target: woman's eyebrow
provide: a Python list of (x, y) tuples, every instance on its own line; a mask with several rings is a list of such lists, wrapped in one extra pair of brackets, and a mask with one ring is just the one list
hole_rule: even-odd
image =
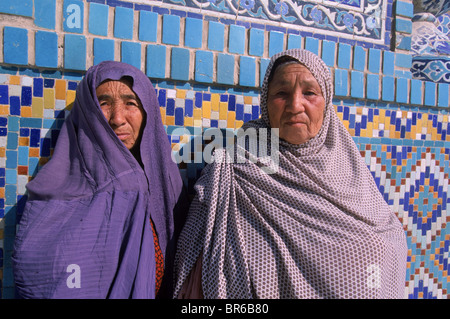
[[(129, 99), (138, 100), (137, 96), (132, 94), (124, 94), (119, 96), (123, 99)], [(112, 99), (113, 97), (111, 95), (107, 94), (104, 94), (97, 96), (98, 101), (99, 100)]]

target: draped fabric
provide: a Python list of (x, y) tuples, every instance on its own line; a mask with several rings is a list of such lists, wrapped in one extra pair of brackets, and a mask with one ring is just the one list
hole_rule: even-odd
[[(185, 203), (179, 200), (182, 189), (182, 183), (177, 166), (172, 162), (170, 145), (161, 120), (160, 110), (155, 90), (147, 77), (139, 70), (127, 64), (107, 61), (90, 68), (78, 86), (73, 106), (60, 132), (52, 158), (27, 185), (28, 199), (17, 231), (13, 260), (15, 283), (19, 295), (24, 298), (155, 298), (155, 250), (151, 221), (154, 225), (172, 288), (172, 269), (178, 222), (183, 216), (176, 208)], [(120, 80), (124, 75), (133, 79), (132, 89), (140, 99), (145, 113), (140, 150), (142, 166), (119, 139), (107, 122), (101, 110), (95, 93), (96, 87), (105, 80)]]
[(234, 148), (216, 150), (213, 163), (206, 166), (195, 187), (196, 194), (180, 237), (175, 264), (176, 282), (174, 296), (177, 296), (198, 259), (200, 257), (203, 298), (402, 298), (404, 294), (407, 250), (405, 233), (400, 222), (384, 200), (351, 137), (335, 113), (332, 103), (333, 87), (329, 69), (315, 54), (298, 49), (282, 52), (274, 56), (269, 63), (261, 93), (261, 118), (244, 124), (243, 130), (253, 128), (262, 135), (270, 131), (267, 107), (268, 78), (275, 60), (289, 55), (306, 66), (320, 85), (326, 103), (323, 124), (318, 134), (305, 144), (293, 145), (281, 140), (272, 174), (264, 170), (262, 161), (237, 162), (240, 152), (250, 158), (250, 149), (237, 142)]

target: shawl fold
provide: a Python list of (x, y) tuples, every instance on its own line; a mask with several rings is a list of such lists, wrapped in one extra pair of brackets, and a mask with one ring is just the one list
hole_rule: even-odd
[(235, 143), (234, 148), (216, 150), (213, 163), (206, 166), (195, 186), (196, 194), (180, 237), (175, 264), (176, 282), (174, 294), (176, 298), (200, 255), (202, 266), (202, 289), (205, 298), (402, 298), (404, 294), (407, 250), (405, 233), (401, 224), (382, 197), (352, 138), (336, 115), (332, 104), (333, 90), (330, 72), (325, 64), (316, 55), (304, 50), (289, 50), (273, 56), (267, 70), (261, 93), (261, 118), (244, 124), (243, 129), (253, 128), (262, 135), (262, 129), (270, 129), (267, 108), (268, 77), (276, 60), (288, 55), (306, 66), (318, 81), (326, 102), (323, 124), (318, 134), (311, 140), (301, 145), (293, 145), (280, 140), (276, 169), (270, 174), (263, 171), (260, 162), (247, 160), (244, 164), (237, 161), (239, 150), (248, 157), (252, 155), (243, 143)]
[[(16, 236), (13, 258), (13, 267), (17, 293), (24, 298), (155, 298), (155, 251), (150, 218), (154, 224), (171, 282), (171, 267), (173, 263), (176, 235), (182, 221), (182, 183), (177, 166), (171, 159), (171, 149), (162, 122), (155, 90), (147, 77), (139, 70), (124, 63), (107, 61), (90, 68), (78, 86), (74, 104), (60, 132), (52, 158), (27, 185), (28, 197)], [(104, 80), (120, 80), (124, 75), (133, 79), (132, 88), (142, 103), (145, 112), (140, 149), (142, 166), (122, 143), (107, 122), (100, 108), (95, 91)]]

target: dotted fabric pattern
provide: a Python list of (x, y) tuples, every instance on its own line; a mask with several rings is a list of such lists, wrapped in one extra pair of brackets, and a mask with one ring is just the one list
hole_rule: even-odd
[(280, 57), (291, 56), (307, 67), (318, 81), (326, 102), (323, 126), (314, 138), (301, 145), (293, 145), (281, 140), (275, 163), (276, 173), (268, 174), (263, 170), (261, 161), (237, 162), (241, 150), (249, 159), (253, 155), (238, 142), (234, 150), (216, 150), (213, 163), (205, 168), (195, 187), (197, 193), (179, 241), (175, 271), (177, 276), (175, 297), (199, 256), (202, 255), (202, 287), (205, 298), (402, 298), (404, 294), (407, 250), (405, 233), (401, 224), (382, 197), (352, 138), (336, 115), (332, 104), (333, 90), (330, 72), (322, 60), (309, 51), (294, 49), (274, 55), (269, 64), (261, 92), (261, 118), (244, 125), (244, 129), (255, 128), (262, 136), (268, 127), (267, 100), (268, 78), (274, 63)]

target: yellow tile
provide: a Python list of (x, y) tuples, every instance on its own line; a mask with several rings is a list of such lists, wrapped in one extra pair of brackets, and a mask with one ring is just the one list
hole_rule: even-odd
[(175, 123), (174, 116), (166, 116), (165, 126), (166, 125), (174, 125)]
[(54, 109), (55, 105), (55, 90), (52, 88), (44, 88), (43, 96), (44, 100), (44, 108), (47, 109)]
[(6, 157), (6, 151), (5, 147), (0, 147), (0, 157)]
[(6, 105), (0, 105), (0, 115), (9, 115), (9, 107)]
[(244, 122), (240, 120), (236, 120), (235, 123), (235, 128), (237, 129), (241, 127), (244, 123)]
[(219, 107), (219, 119), (223, 120), (227, 119), (228, 107), (228, 103), (224, 102), (220, 102)]
[(76, 94), (76, 91), (68, 90), (67, 89), (66, 96), (66, 106), (68, 106), (74, 102)]
[(9, 84), (12, 85), (19, 85), (21, 84), (20, 80), (20, 76), (11, 75), (9, 79)]
[(34, 148), (30, 147), (29, 150), (29, 157), (39, 157), (39, 148)]
[(165, 115), (166, 117), (165, 113), (165, 109), (162, 107), (160, 107), (160, 111), (163, 124), (165, 121)]
[(211, 102), (207, 101), (203, 101), (202, 106), (202, 114), (203, 118), (207, 118), (209, 119), (211, 115)]
[(32, 111), (32, 117), (35, 117), (42, 118), (43, 116), (44, 105), (43, 98), (39, 97), (33, 97), (32, 100), (32, 107), (31, 105)]
[(360, 132), (360, 137), (367, 137), (367, 129), (361, 129)]
[(193, 122), (195, 120), (191, 117), (184, 117), (184, 126), (193, 126)]
[(211, 97), (211, 110), (214, 111), (219, 111), (220, 95), (218, 94), (212, 94)]
[(236, 122), (236, 116), (235, 112), (230, 111), (227, 115), (227, 127), (230, 128), (235, 128)]
[(185, 98), (186, 94), (186, 90), (178, 89), (176, 91), (176, 98), (186, 99)]
[(28, 146), (29, 144), (29, 137), (19, 137), (19, 146)]
[(202, 118), (202, 114), (203, 112), (201, 108), (194, 108), (193, 113), (194, 122), (196, 120), (200, 120), (200, 122)]
[(32, 117), (32, 108), (30, 107), (25, 106), (21, 107), (21, 117)]
[(56, 80), (55, 83), (55, 98), (59, 100), (64, 100), (66, 96), (66, 81), (64, 80)]
[(4, 188), (0, 188), (0, 198), (5, 198), (5, 189)]
[(244, 96), (244, 104), (251, 104), (249, 105), (253, 104), (253, 97), (251, 96)]
[(198, 119), (194, 119), (193, 122), (193, 126), (196, 127), (202, 127), (202, 122), (201, 118), (200, 120)]

